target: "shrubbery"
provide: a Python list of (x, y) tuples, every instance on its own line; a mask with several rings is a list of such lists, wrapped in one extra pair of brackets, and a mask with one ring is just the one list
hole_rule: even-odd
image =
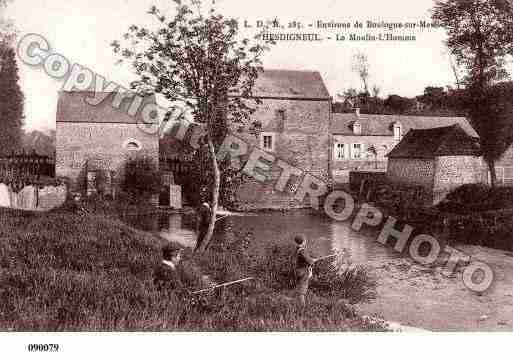
[(482, 184), (467, 184), (457, 188), (447, 195), (446, 199), (436, 207), (448, 221), (447, 225), (450, 231), (450, 241), (457, 243), (479, 245), (506, 250), (513, 250), (513, 187), (493, 187)]
[(513, 187), (493, 187), (482, 184), (466, 184), (457, 188), (447, 195), (446, 199), (438, 206), (440, 210), (448, 212), (463, 214), (476, 212), (507, 209), (513, 209)]
[(160, 193), (161, 187), (161, 176), (158, 170), (157, 166), (151, 158), (143, 157), (139, 157), (130, 159), (126, 162), (121, 187), (123, 191), (137, 199), (145, 198)]

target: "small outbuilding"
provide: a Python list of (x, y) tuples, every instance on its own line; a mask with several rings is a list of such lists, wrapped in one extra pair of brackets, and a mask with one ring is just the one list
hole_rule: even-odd
[(426, 129), (411, 129), (393, 150), (388, 154), (387, 177), (391, 182), (399, 185), (423, 187), (433, 201), (429, 204), (436, 204), (443, 200), (450, 191), (464, 184), (475, 183), (487, 183), (487, 170), (486, 165), (481, 155), (478, 139), (469, 135), (457, 123), (451, 126)]

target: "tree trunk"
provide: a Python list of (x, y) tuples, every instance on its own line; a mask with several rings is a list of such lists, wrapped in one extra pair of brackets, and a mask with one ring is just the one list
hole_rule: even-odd
[(208, 145), (209, 153), (211, 157), (214, 174), (214, 179), (212, 200), (211, 207), (211, 216), (209, 226), (206, 234), (201, 245), (197, 250), (200, 254), (204, 252), (208, 246), (212, 238), (215, 226), (216, 219), (216, 215), (218, 203), (220, 186), (220, 171), (216, 156), (215, 149), (214, 145), (210, 136), (208, 136)]
[(491, 187), (496, 187), (497, 185), (497, 176), (495, 166), (495, 161), (490, 159), (486, 161), (487, 162), (490, 174), (490, 183)]

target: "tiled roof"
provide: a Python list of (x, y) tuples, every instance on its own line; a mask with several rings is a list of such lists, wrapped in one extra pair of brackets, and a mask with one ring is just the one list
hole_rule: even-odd
[[(113, 107), (113, 102), (116, 92), (112, 92), (108, 93), (105, 99), (98, 105), (92, 105), (85, 101), (88, 98), (94, 98), (96, 93), (89, 91), (61, 91), (59, 94), (56, 117), (56, 122), (76, 122), (99, 123), (127, 123), (129, 124), (142, 123), (142, 119), (139, 112), (134, 116), (128, 115), (128, 110), (132, 102), (131, 98), (123, 100), (118, 108)], [(144, 100), (143, 104), (151, 103), (155, 103), (155, 96), (147, 96)], [(107, 93), (99, 94), (97, 92), (96, 97), (101, 98)], [(142, 104), (139, 109), (143, 108)]]
[(469, 135), (457, 124), (451, 126), (428, 129), (412, 129), (407, 134), (394, 148), (387, 156), (390, 158), (432, 158), (440, 156), (456, 156), (461, 155), (480, 156), (480, 151), (477, 139)]
[(465, 117), (442, 117), (420, 116), (384, 115), (377, 115), (361, 114), (358, 116), (354, 113), (333, 113), (332, 117), (331, 130), (331, 134), (348, 135), (354, 135), (352, 126), (357, 120), (361, 125), (361, 135), (366, 136), (393, 136), (393, 127), (394, 123), (400, 123), (402, 127), (402, 133), (405, 134), (412, 129), (426, 129), (438, 127), (450, 126), (454, 124), (459, 124), (470, 136), (479, 137)]
[(284, 98), (303, 99), (320, 99), (329, 100), (330, 96), (319, 72), (309, 71), (279, 70), (266, 70), (262, 73), (260, 73), (253, 88), (253, 96), (258, 97)]

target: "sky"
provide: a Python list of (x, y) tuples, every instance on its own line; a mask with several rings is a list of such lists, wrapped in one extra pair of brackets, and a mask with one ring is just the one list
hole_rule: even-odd
[[(352, 59), (357, 52), (363, 52), (368, 56), (370, 68), (370, 86), (377, 85), (382, 89), (381, 97), (393, 93), (405, 96), (413, 96), (421, 94), (426, 86), (443, 86), (452, 84), (454, 80), (447, 52), (443, 44), (445, 33), (444, 29), (414, 31), (417, 41), (354, 41), (286, 42), (279, 42), (264, 58), (264, 67), (272, 69), (313, 70), (320, 72), (328, 89), (336, 101), (338, 94), (351, 87), (361, 88), (361, 82), (352, 69)], [(114, 40), (119, 39), (131, 24), (145, 24), (152, 19), (146, 13), (152, 4), (165, 9), (169, 15), (173, 13), (172, 0), (14, 0), (5, 14), (14, 21), (21, 35), (32, 33), (43, 35), (49, 42), (54, 51), (64, 55), (71, 61), (88, 67), (111, 80), (126, 86), (135, 78), (130, 67), (116, 65), (117, 58), (111, 50), (110, 43)], [(357, 21), (416, 22), (429, 19), (433, 0), (361, 0), (357, 1), (335, 0), (216, 0), (222, 14), (253, 24), (258, 20), (279, 19), (282, 24), (295, 19), (306, 24), (332, 21), (353, 23)], [(54, 129), (58, 91), (62, 88), (63, 82), (52, 79), (41, 68), (28, 66), (19, 61), (21, 85), (25, 95), (25, 126), (29, 129)], [(356, 30), (314, 30), (325, 37), (352, 33)], [(359, 35), (385, 33), (389, 31), (361, 29), (357, 31)], [(307, 33), (313, 30), (300, 30)]]

